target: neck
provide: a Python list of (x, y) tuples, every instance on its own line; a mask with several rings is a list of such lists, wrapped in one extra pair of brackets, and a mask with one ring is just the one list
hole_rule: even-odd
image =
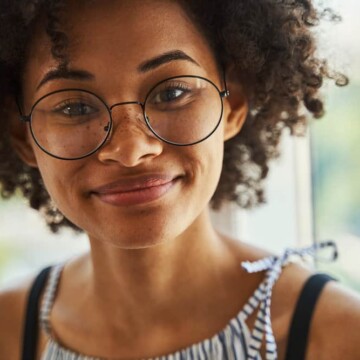
[[(168, 317), (173, 323), (174, 315), (181, 317), (181, 313), (178, 309), (184, 309), (188, 306), (193, 306), (194, 300), (204, 297), (204, 293), (218, 293), (220, 288), (224, 285), (225, 269), (229, 267), (230, 254), (220, 237), (214, 230), (209, 219), (208, 212), (204, 212), (182, 235), (174, 239), (163, 241), (158, 245), (146, 249), (126, 250), (118, 248), (94, 239), (90, 239), (92, 251), (88, 267), (93, 279), (91, 294), (98, 309), (119, 308), (121, 303), (121, 313), (118, 317), (119, 324), (130, 323), (135, 327), (137, 322), (141, 322), (142, 328), (147, 321), (151, 322), (155, 314), (161, 313), (165, 322)], [(126, 315), (126, 322), (121, 314)], [(129, 314), (134, 314), (132, 319)], [(231, 262), (231, 267), (235, 264)]]

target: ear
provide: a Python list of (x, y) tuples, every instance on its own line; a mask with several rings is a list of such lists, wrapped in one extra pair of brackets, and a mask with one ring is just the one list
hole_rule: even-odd
[(29, 129), (28, 124), (21, 121), (20, 116), (19, 110), (14, 100), (7, 101), (9, 111), (8, 114), (10, 122), (9, 131), (10, 129), (10, 140), (14, 150), (22, 161), (29, 166), (37, 168), (37, 163), (35, 155), (33, 148), (33, 143), (31, 140), (31, 135)]
[(224, 99), (224, 141), (231, 139), (233, 137), (239, 133), (247, 117), (248, 111), (248, 101), (241, 85), (240, 81), (236, 78), (232, 69), (227, 72), (227, 87), (229, 91), (229, 96)]

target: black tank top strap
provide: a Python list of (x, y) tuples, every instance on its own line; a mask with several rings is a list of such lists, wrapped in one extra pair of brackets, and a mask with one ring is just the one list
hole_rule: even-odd
[(39, 273), (34, 281), (29, 294), (26, 310), (26, 314), (23, 332), (22, 360), (31, 360), (35, 359), (38, 340), (39, 324), (38, 322), (39, 318), (39, 300), (48, 278), (51, 268), (52, 267), (46, 267)]
[(312, 317), (316, 306), (316, 304), (326, 283), (335, 279), (326, 274), (314, 274), (308, 279), (303, 288), (297, 303), (293, 316), (290, 328), (287, 349), (285, 360), (304, 360), (306, 354), (308, 338)]

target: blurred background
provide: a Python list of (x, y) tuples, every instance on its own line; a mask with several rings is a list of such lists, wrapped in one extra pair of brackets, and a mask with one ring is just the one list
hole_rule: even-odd
[(332, 271), (347, 284), (360, 291), (360, 265), (358, 260), (360, 255), (360, 111), (360, 25), (357, 15), (360, 10), (360, 2), (352, 0), (340, 1), (327, 1), (326, 5), (335, 7), (343, 17), (343, 22), (335, 26), (327, 24), (320, 33), (323, 53), (331, 59), (331, 65), (347, 74), (350, 79), (350, 86), (343, 88), (329, 86), (326, 92), (326, 98), (328, 106), (327, 115), (325, 121), (313, 122), (310, 135), (314, 223), (314, 240), (331, 238), (337, 241), (340, 255), (339, 261), (331, 265), (319, 265), (326, 270)]
[[(303, 138), (293, 138), (285, 136), (281, 145), (283, 154), (280, 158), (273, 162), (267, 188), (267, 204), (257, 209), (249, 211), (240, 210), (234, 205), (227, 206), (219, 213), (213, 214), (214, 225), (224, 232), (277, 253), (281, 253), (287, 247), (298, 247), (310, 245), (315, 242), (330, 239), (335, 240), (339, 248), (339, 259), (336, 263), (316, 262), (317, 269), (329, 272), (348, 285), (360, 292), (360, 266), (358, 260), (360, 253), (360, 76), (360, 23), (358, 19), (360, 4), (357, 0), (326, 0), (326, 6), (335, 8), (344, 20), (338, 24), (325, 22), (317, 31), (321, 45), (321, 55), (330, 58), (329, 65), (350, 77), (350, 85), (344, 88), (338, 88), (332, 83), (326, 84), (322, 97), (326, 100), (326, 115), (323, 119), (312, 121), (308, 135)], [(40, 270), (43, 266), (61, 261), (89, 249), (84, 235), (77, 235), (67, 230), (55, 236), (49, 232), (37, 213), (29, 208), (19, 196), (9, 201), (0, 200), (0, 287), (8, 285), (17, 279)]]

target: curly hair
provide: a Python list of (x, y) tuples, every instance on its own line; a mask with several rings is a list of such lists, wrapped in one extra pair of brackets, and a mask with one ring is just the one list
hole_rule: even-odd
[[(324, 113), (324, 105), (318, 94), (325, 78), (332, 79), (340, 86), (346, 85), (348, 80), (344, 75), (329, 71), (326, 60), (319, 58), (312, 29), (325, 17), (333, 21), (340, 21), (339, 17), (329, 9), (316, 9), (311, 0), (197, 0), (190, 1), (178, 0), (207, 39), (212, 47), (219, 63), (233, 66), (249, 102), (249, 113), (241, 132), (225, 143), (223, 168), (219, 184), (212, 200), (212, 207), (218, 209), (224, 201), (234, 201), (245, 209), (265, 202), (263, 184), (269, 170), (269, 161), (279, 155), (278, 145), (284, 129), (288, 128), (293, 135), (304, 135), (309, 116), (320, 118)], [(21, 95), (20, 80), (23, 66), (26, 61), (26, 48), (38, 19), (43, 16), (46, 20), (46, 32), (52, 42), (52, 54), (62, 66), (66, 66), (67, 35), (61, 30), (61, 13), (66, 4), (60, 0), (0, 0), (0, 182), (2, 198), (9, 198), (18, 190), (29, 200), (30, 206), (44, 214), (46, 222), (54, 233), (63, 226), (77, 227), (59, 214), (52, 204), (39, 172), (23, 163), (12, 148), (9, 139), (9, 125), (6, 102), (11, 97)]]

